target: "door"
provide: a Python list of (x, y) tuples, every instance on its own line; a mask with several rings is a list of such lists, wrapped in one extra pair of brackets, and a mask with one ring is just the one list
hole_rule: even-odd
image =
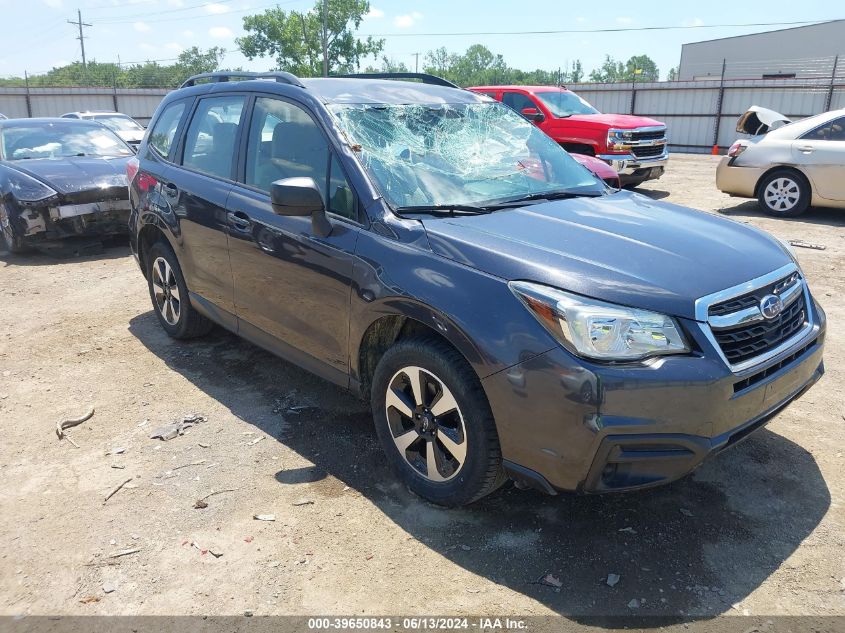
[(518, 92), (510, 91), (504, 91), (502, 95), (502, 103), (508, 106), (524, 117), (540, 127), (545, 119), (545, 115), (542, 109), (529, 95)]
[[(282, 342), (279, 351), (312, 371), (341, 383), (346, 379), (348, 368), (348, 326), (353, 258), (360, 228), (357, 200), (322, 131), (312, 117), (298, 105), (277, 98), (259, 97), (255, 101), (248, 132), (241, 176), (242, 184), (231, 191), (227, 206), (229, 217), (229, 248), (234, 280), (234, 297), (240, 332), (250, 338)], [(310, 217), (288, 217), (276, 215), (272, 210), (269, 193), (271, 183), (281, 178), (312, 177), (321, 189), (333, 228), (328, 238), (314, 235)]]
[(162, 188), (179, 228), (180, 251), (178, 255), (190, 291), (213, 305), (207, 309), (217, 308), (215, 315), (228, 325), (234, 325), (234, 310), (232, 277), (228, 251), (228, 223), (226, 209), (227, 199), (233, 187), (238, 130), (246, 99), (245, 95), (224, 95), (203, 98), (198, 101), (185, 134), (179, 167), (174, 166), (166, 172)]
[(805, 134), (799, 139), (793, 142), (792, 151), (795, 162), (803, 166), (812, 182), (815, 193), (819, 196), (828, 200), (845, 201), (845, 179), (843, 175), (845, 168), (845, 117), (840, 117)]

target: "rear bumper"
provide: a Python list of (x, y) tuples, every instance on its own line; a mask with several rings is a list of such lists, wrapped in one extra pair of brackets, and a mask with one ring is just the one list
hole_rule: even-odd
[(659, 178), (664, 173), (669, 157), (668, 148), (665, 148), (662, 154), (654, 157), (640, 158), (632, 154), (623, 155), (615, 154), (597, 155), (598, 158), (606, 162), (618, 172), (622, 185)]
[(766, 424), (774, 416), (818, 381), (824, 372), (823, 357), (825, 316), (816, 306), (816, 322), (803, 340), (779, 355), (741, 372), (732, 372), (695, 325), (686, 328), (702, 353), (658, 359), (638, 365), (614, 366), (589, 364), (559, 347), (483, 380), (496, 422), (506, 466), (514, 479), (547, 491), (566, 490), (590, 493), (646, 488), (674, 481), (695, 469), (702, 462)]
[(764, 172), (766, 168), (735, 166), (731, 157), (724, 156), (720, 161), (716, 173), (716, 183), (718, 190), (735, 196), (751, 198), (756, 197), (755, 189), (760, 178)]

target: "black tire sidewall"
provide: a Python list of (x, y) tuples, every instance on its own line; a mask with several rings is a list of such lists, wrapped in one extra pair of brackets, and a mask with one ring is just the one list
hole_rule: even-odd
[[(149, 295), (158, 321), (168, 334), (175, 338), (184, 338), (187, 334), (190, 311), (193, 309), (191, 305), (187, 287), (176, 255), (168, 245), (159, 241), (151, 247), (147, 258), (148, 266), (147, 274)], [(164, 258), (172, 268), (180, 294), (180, 314), (176, 324), (170, 324), (164, 318), (156, 303), (153, 287), (153, 264), (159, 258)]]
[[(776, 217), (795, 217), (801, 215), (809, 208), (811, 199), (811, 190), (810, 185), (806, 178), (801, 174), (795, 171), (782, 169), (774, 171), (769, 174), (761, 180), (758, 189), (758, 203), (763, 210), (769, 215)], [(780, 211), (769, 207), (765, 200), (765, 191), (769, 184), (777, 178), (788, 178), (795, 182), (799, 189), (799, 200), (795, 206), (787, 211)]]
[[(466, 505), (496, 488), (489, 486), (491, 468), (500, 469), (501, 461), (492, 413), (477, 377), (463, 357), (456, 363), (455, 352), (442, 344), (424, 339), (410, 339), (398, 343), (383, 356), (376, 370), (372, 385), (371, 402), (376, 430), (387, 458), (392, 468), (414, 493), (437, 504), (448, 506)], [(446, 384), (456, 400), (464, 419), (467, 444), (467, 457), (459, 473), (451, 480), (444, 482), (432, 482), (421, 475), (407, 463), (396, 447), (389, 428), (385, 408), (386, 391), (393, 376), (401, 369), (409, 366), (417, 366), (429, 371)], [(491, 456), (491, 444), (496, 449)]]

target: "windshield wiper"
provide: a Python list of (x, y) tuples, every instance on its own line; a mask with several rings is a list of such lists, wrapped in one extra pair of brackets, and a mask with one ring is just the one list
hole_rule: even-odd
[(487, 214), (492, 212), (491, 208), (460, 204), (439, 204), (437, 205), (428, 205), (400, 206), (395, 208), (395, 211), (401, 214), (420, 214), (443, 215), (472, 215)]
[(547, 192), (541, 192), (530, 194), (517, 198), (494, 204), (489, 207), (494, 209), (518, 206), (525, 202), (538, 201), (547, 201), (574, 198), (577, 197), (599, 197), (605, 194), (604, 192), (592, 188), (584, 190), (573, 189), (563, 190), (555, 190)]

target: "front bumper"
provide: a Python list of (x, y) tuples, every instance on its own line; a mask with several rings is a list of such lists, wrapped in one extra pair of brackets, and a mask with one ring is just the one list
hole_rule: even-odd
[(77, 236), (94, 237), (104, 237), (114, 235), (126, 235), (128, 231), (129, 204), (127, 199), (121, 199), (74, 204), (49, 204), (41, 206), (37, 204), (17, 208), (10, 220), (12, 230), (26, 244), (34, 246), (40, 243)]
[(617, 154), (604, 154), (595, 156), (608, 163), (619, 175), (622, 184), (636, 183), (659, 178), (664, 173), (669, 157), (668, 148), (665, 148), (662, 154), (652, 157), (640, 158), (632, 154), (621, 155)]
[(706, 459), (732, 445), (763, 425), (820, 379), (824, 371), (823, 358), (825, 316), (815, 304), (815, 323), (800, 342), (771, 359), (740, 372), (733, 372), (717, 354), (695, 321), (683, 324), (700, 352), (689, 355), (658, 358), (638, 365), (597, 365), (578, 359), (559, 347), (484, 379), (483, 384), (491, 404), (507, 469), (516, 480), (547, 491), (568, 490), (590, 493), (644, 488), (671, 482), (691, 472)]

